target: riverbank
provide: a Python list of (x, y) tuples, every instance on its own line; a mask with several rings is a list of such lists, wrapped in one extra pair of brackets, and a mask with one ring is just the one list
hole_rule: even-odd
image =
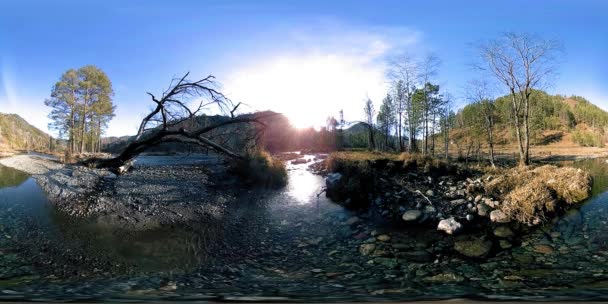
[[(502, 300), (533, 296), (537, 299), (566, 299), (574, 296), (578, 299), (608, 299), (605, 284), (608, 280), (608, 247), (605, 235), (608, 223), (608, 215), (602, 195), (579, 210), (574, 208), (565, 216), (556, 218), (528, 234), (505, 237), (514, 247), (503, 250), (493, 247), (485, 258), (471, 258), (453, 250), (458, 242), (461, 249), (474, 240), (486, 241), (488, 237), (471, 239), (469, 234), (450, 236), (432, 226), (405, 223), (400, 217), (394, 224), (374, 213), (349, 209), (318, 195), (326, 180), (308, 170), (313, 161), (288, 163), (289, 184), (283, 189), (258, 191), (240, 189), (237, 200), (214, 226), (207, 223), (188, 231), (153, 231), (142, 233), (109, 232), (78, 223), (64, 222), (52, 217), (52, 230), (39, 219), (33, 220), (39, 228), (12, 222), (19, 218), (19, 209), (32, 200), (20, 195), (5, 196), (5, 201), (16, 200), (13, 205), (0, 205), (0, 218), (5, 228), (0, 235), (0, 246), (5, 254), (0, 259), (5, 268), (0, 274), (0, 283), (3, 287), (2, 299), (20, 300), (32, 298), (74, 300), (136, 300), (302, 301), (397, 301), (405, 299), (427, 299), (461, 298)], [(156, 156), (139, 159), (135, 167), (204, 166), (206, 160), (192, 161), (192, 157)], [(597, 169), (598, 180), (605, 175), (608, 165), (603, 158), (577, 165)], [(608, 181), (601, 180), (593, 185), (596, 196), (608, 189)], [(301, 155), (306, 159), (315, 159), (315, 155)], [(3, 188), (7, 193), (14, 188)], [(22, 267), (31, 264), (33, 269)], [(39, 236), (32, 237), (32, 230)]]
[(223, 215), (226, 203), (233, 199), (231, 188), (225, 184), (234, 184), (234, 180), (226, 174), (224, 166), (218, 159), (210, 158), (205, 160), (203, 164), (176, 164), (161, 157), (151, 162), (144, 159), (138, 162), (135, 169), (127, 174), (118, 176), (107, 170), (99, 169), (90, 169), (82, 166), (64, 165), (50, 159), (27, 155), (20, 155), (1, 159), (0, 164), (26, 172), (32, 175), (47, 194), (48, 199), (61, 211), (71, 216), (95, 218), (99, 223), (132, 229), (152, 229), (169, 225), (186, 225), (191, 222), (211, 221)]
[(339, 152), (331, 154), (325, 163), (326, 171), (330, 173), (326, 177), (327, 196), (335, 201), (360, 212), (369, 213), (388, 222), (401, 223), (411, 227), (424, 227), (444, 232), (447, 236), (469, 236), (466, 240), (454, 242), (454, 250), (468, 257), (483, 258), (496, 249), (508, 249), (518, 242), (516, 235), (529, 232), (530, 228), (544, 223), (561, 214), (570, 207), (587, 199), (590, 195), (592, 182), (590, 175), (585, 170), (550, 165), (512, 168), (497, 168), (471, 167), (416, 155), (367, 152)]

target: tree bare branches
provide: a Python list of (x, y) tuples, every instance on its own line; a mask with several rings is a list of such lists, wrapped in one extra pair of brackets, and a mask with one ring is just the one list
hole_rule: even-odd
[[(120, 174), (130, 164), (131, 160), (144, 151), (149, 148), (163, 143), (174, 142), (198, 145), (212, 150), (227, 157), (238, 160), (243, 159), (242, 155), (217, 140), (218, 132), (243, 135), (252, 129), (254, 129), (253, 135), (244, 137), (245, 141), (255, 141), (266, 126), (262, 120), (263, 116), (253, 114), (247, 115), (235, 116), (235, 112), (240, 104), (235, 105), (217, 89), (215, 78), (211, 75), (199, 80), (194, 81), (188, 80), (189, 72), (182, 77), (172, 80), (168, 89), (158, 97), (151, 93), (147, 93), (155, 105), (151, 112), (144, 117), (141, 122), (135, 137), (117, 157), (109, 159), (88, 159), (85, 164), (92, 167), (108, 167)], [(204, 110), (209, 110), (226, 115), (224, 119), (206, 124), (196, 121)], [(251, 125), (255, 125), (255, 128), (246, 128)]]
[(506, 33), (497, 39), (488, 41), (479, 45), (479, 51), (483, 63), (477, 66), (482, 70), (490, 72), (499, 82), (507, 87), (511, 96), (512, 110), (520, 157), (520, 164), (526, 166), (529, 162), (529, 126), (530, 96), (533, 90), (546, 86), (550, 80), (550, 76), (555, 73), (556, 56), (561, 47), (557, 41), (546, 40), (532, 34)]

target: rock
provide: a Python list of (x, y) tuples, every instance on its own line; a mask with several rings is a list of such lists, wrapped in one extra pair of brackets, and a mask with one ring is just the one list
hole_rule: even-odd
[(467, 221), (473, 221), (474, 217), (472, 214), (467, 214), (466, 217)]
[(481, 195), (477, 195), (474, 200), (475, 203), (477, 203), (481, 201), (482, 200), (482, 196)]
[(434, 196), (434, 191), (429, 189), (429, 190), (426, 191), (426, 195), (430, 197)]
[(342, 174), (338, 173), (331, 173), (327, 175), (326, 180), (326, 187), (329, 188), (333, 188), (340, 182), (342, 178)]
[(483, 202), (476, 205), (478, 215), (483, 217), (488, 216), (489, 212), (490, 214), (491, 208)]
[(499, 245), (501, 248), (502, 249), (507, 249), (512, 247), (512, 245), (509, 241), (502, 239), (500, 240), (499, 241)]
[(428, 252), (424, 250), (418, 250), (416, 251), (411, 251), (399, 252), (395, 253), (395, 257), (413, 262), (420, 263), (424, 263), (431, 262), (434, 260), (434, 256)]
[(449, 202), (453, 205), (461, 205), (466, 203), (467, 201), (464, 199), (456, 199)]
[(374, 259), (375, 264), (376, 263), (392, 269), (393, 269), (400, 265), (399, 264), (398, 260), (394, 258), (379, 257), (375, 258)]
[(503, 212), (499, 210), (494, 210), (490, 212), (490, 218), (492, 222), (501, 223), (505, 223), (510, 222), (510, 220), (508, 216)]
[(552, 254), (554, 251), (553, 247), (549, 246), (550, 245), (538, 244), (540, 245), (535, 245), (533, 250), (536, 252), (544, 254)]
[(362, 255), (367, 256), (373, 253), (376, 247), (375, 244), (363, 244), (359, 246), (359, 251)]
[(427, 277), (422, 280), (429, 283), (458, 283), (464, 281), (464, 277), (461, 276), (453, 273), (442, 273), (431, 277)]
[(408, 210), (402, 215), (402, 219), (407, 222), (411, 222), (416, 221), (420, 219), (422, 215), (422, 212), (418, 210)]
[(164, 286), (160, 287), (159, 290), (164, 291), (173, 291), (177, 290), (177, 286), (175, 282), (169, 282)]
[(359, 218), (355, 216), (351, 217), (345, 222), (345, 225), (349, 225), (349, 226), (354, 224), (358, 222), (359, 222)]
[(458, 222), (452, 217), (451, 218), (445, 219), (440, 221), (437, 228), (438, 230), (443, 231), (450, 235), (454, 234), (458, 232), (462, 229), (462, 225)]
[(477, 258), (482, 258), (486, 256), (490, 251), (492, 246), (492, 242), (479, 239), (472, 240), (468, 240), (456, 241), (454, 244), (454, 249), (461, 254), (468, 257)]
[(428, 205), (424, 207), (423, 213), (428, 214), (426, 215), (431, 215), (436, 213), (437, 211), (437, 210), (434, 206)]
[(385, 234), (377, 236), (377, 238), (378, 240), (383, 242), (387, 242), (391, 240), (391, 237), (388, 235)]
[(498, 237), (503, 238), (508, 238), (513, 236), (514, 234), (512, 230), (507, 226), (499, 226), (494, 229), (493, 234)]

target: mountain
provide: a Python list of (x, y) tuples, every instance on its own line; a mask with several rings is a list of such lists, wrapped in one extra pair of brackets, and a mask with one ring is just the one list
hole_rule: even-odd
[(30, 124), (23, 118), (16, 114), (8, 114), (0, 113), (0, 150), (3, 151), (26, 150), (31, 150), (43, 152), (48, 151), (55, 145), (55, 141), (51, 145), (51, 137), (44, 132)]
[[(538, 146), (550, 145), (557, 146), (588, 146), (603, 147), (608, 140), (608, 112), (593, 104), (581, 96), (573, 96), (567, 97), (560, 95), (551, 95), (542, 91), (534, 91), (531, 98), (530, 117), (531, 144)], [(459, 111), (455, 116), (453, 128), (451, 132), (451, 139), (465, 147), (481, 139), (481, 143), (485, 143), (483, 131), (484, 117), (483, 112), (478, 104), (469, 104)], [(495, 101), (494, 132), (494, 143), (500, 145), (511, 145), (516, 142), (511, 121), (511, 102), (509, 96), (502, 96)]]

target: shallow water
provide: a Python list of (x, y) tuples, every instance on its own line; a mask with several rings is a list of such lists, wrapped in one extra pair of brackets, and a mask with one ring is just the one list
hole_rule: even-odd
[[(328, 201), (321, 192), (325, 180), (305, 170), (309, 164), (289, 165), (289, 185), (280, 191), (246, 191), (220, 221), (189, 230), (171, 229), (141, 232), (126, 232), (95, 221), (75, 220), (55, 212), (33, 178), (16, 170), (0, 166), (0, 283), (0, 299), (95, 299), (118, 300), (146, 299), (223, 300), (319, 300), (323, 301), (433, 299), (458, 297), (504, 299), (606, 299), (608, 291), (608, 238), (605, 234), (608, 223), (608, 175), (608, 164), (602, 158), (571, 163), (576, 166), (590, 170), (594, 177), (593, 197), (586, 203), (520, 240), (521, 246), (499, 252), (484, 260), (466, 260), (450, 251), (444, 236), (432, 230), (381, 226), (362, 215), (356, 223), (349, 223), (354, 213)], [(211, 160), (204, 157), (177, 160), (164, 157), (147, 156), (138, 163), (149, 165), (189, 163), (202, 164)], [(375, 257), (361, 256), (359, 246), (369, 241), (386, 254)], [(389, 234), (391, 241), (379, 242), (372, 235)]]

